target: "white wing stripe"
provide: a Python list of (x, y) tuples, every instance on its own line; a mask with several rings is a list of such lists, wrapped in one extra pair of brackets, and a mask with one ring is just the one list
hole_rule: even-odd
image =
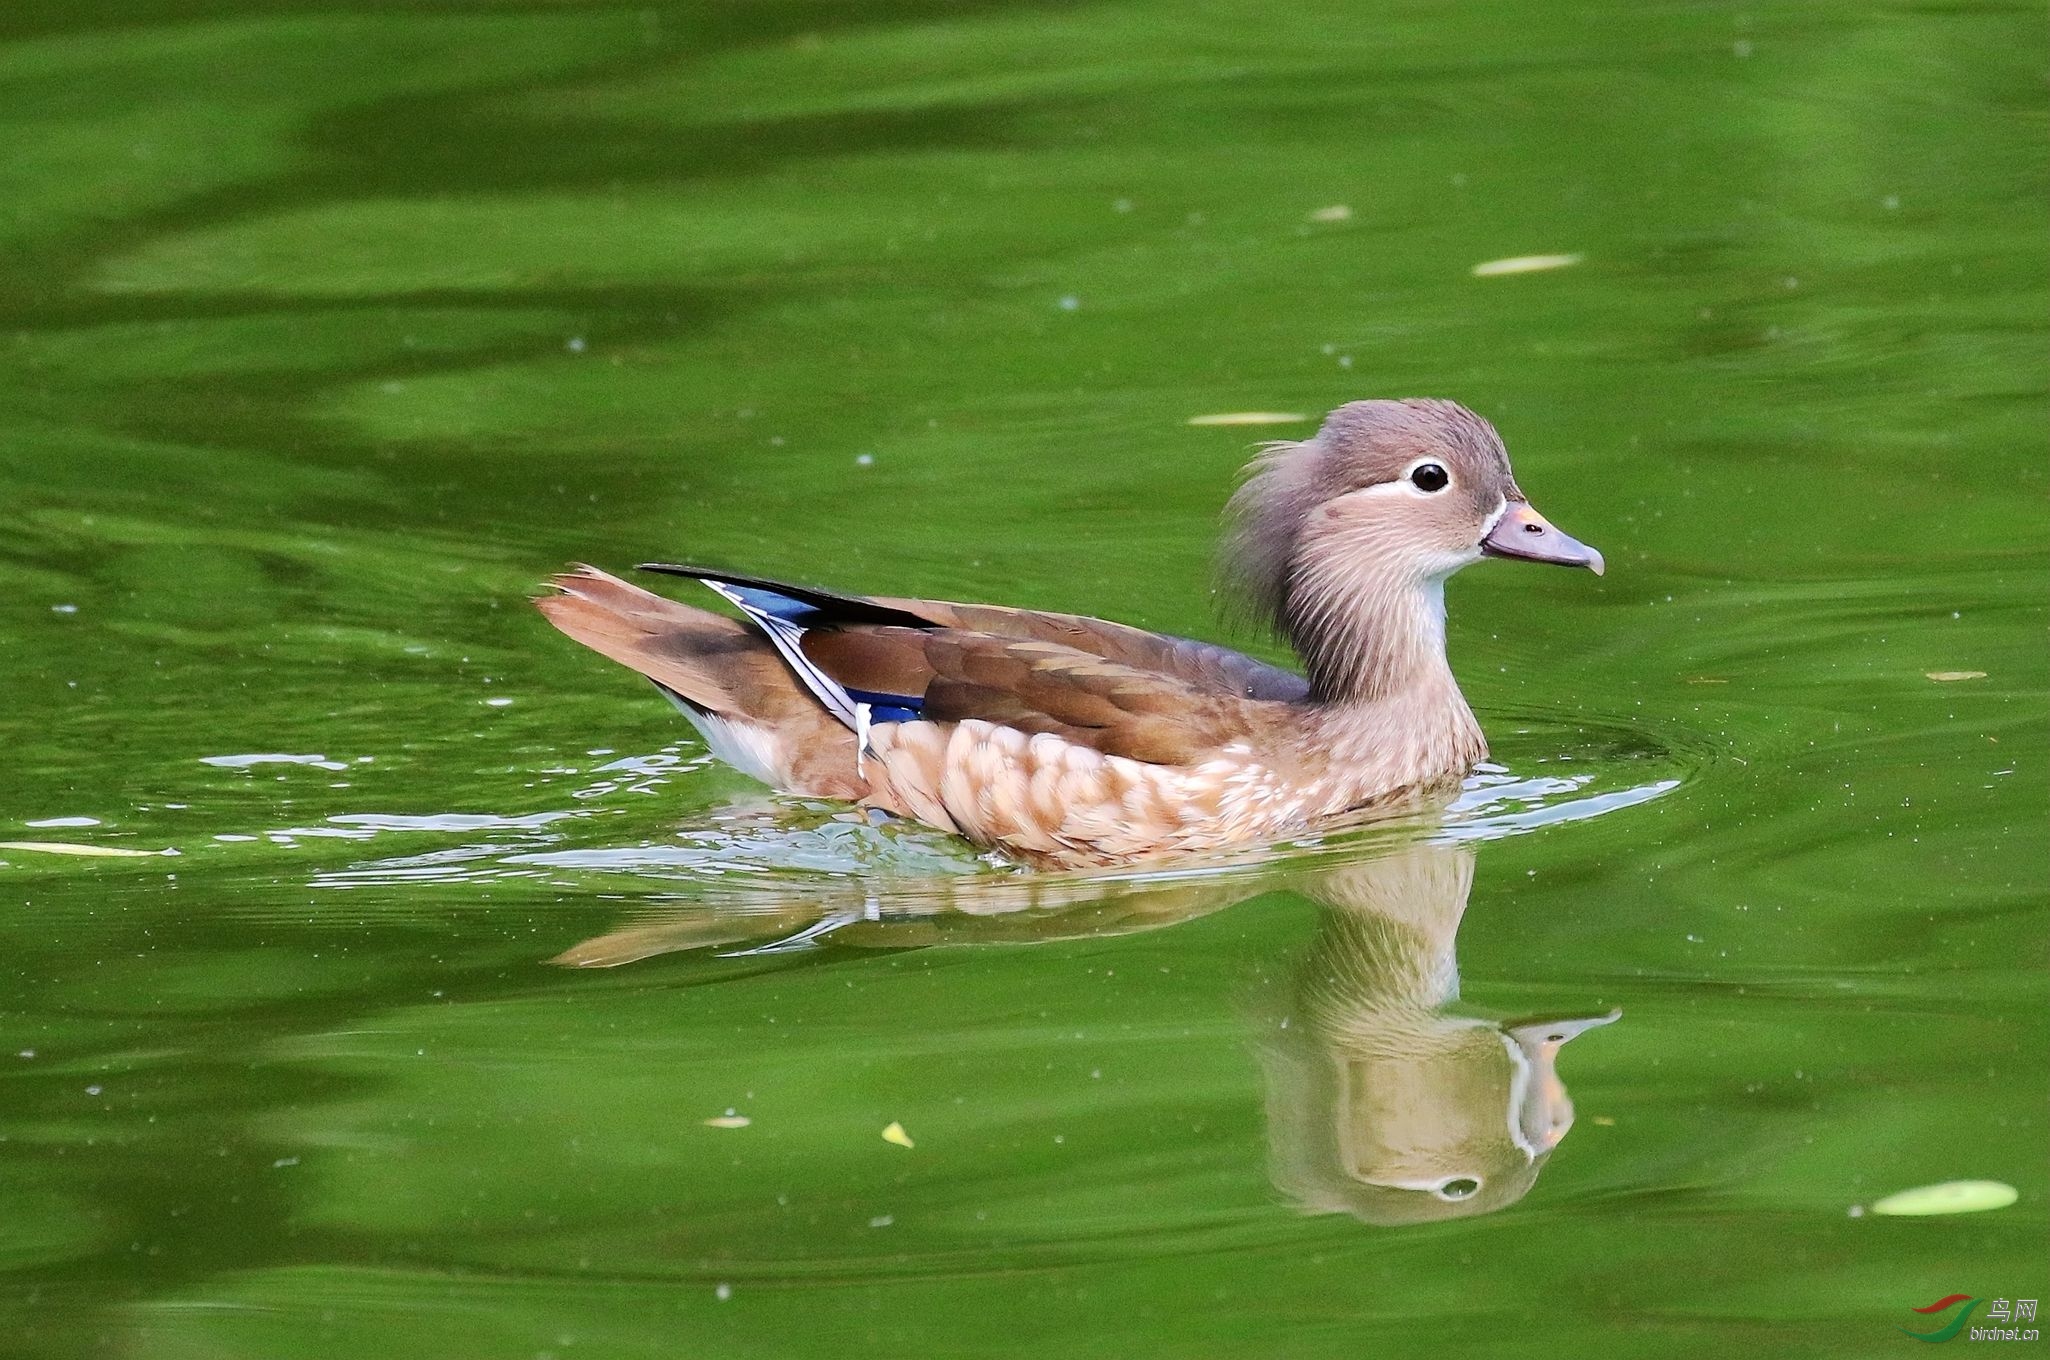
[(759, 627), (801, 682), (838, 720), (851, 729), (858, 729), (861, 725), (854, 702), (844, 688), (818, 668), (802, 650), (800, 640), (806, 630), (801, 626), (750, 605), (737, 592), (721, 582), (699, 578), (702, 584), (729, 601)]

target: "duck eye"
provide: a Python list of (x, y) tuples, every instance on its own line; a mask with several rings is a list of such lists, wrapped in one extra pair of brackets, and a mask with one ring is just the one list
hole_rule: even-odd
[(1412, 469), (1408, 479), (1419, 489), (1426, 492), (1436, 492), (1445, 488), (1449, 483), (1449, 475), (1442, 465), (1432, 462), (1425, 462)]

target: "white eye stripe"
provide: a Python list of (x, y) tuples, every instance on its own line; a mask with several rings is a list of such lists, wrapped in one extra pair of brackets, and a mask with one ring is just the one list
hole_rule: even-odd
[(1413, 485), (1407, 477), (1391, 481), (1376, 483), (1345, 494), (1349, 496), (1376, 496), (1380, 497), (1399, 496), (1422, 499), (1428, 495)]
[(1429, 465), (1435, 465), (1443, 469), (1443, 460), (1433, 457), (1425, 457), (1417, 460), (1410, 465), (1395, 479), (1366, 486), (1348, 494), (1353, 495), (1379, 495), (1383, 496), (1402, 495), (1417, 499), (1432, 499), (1453, 488), (1448, 468), (1446, 485), (1434, 491), (1427, 491), (1412, 480), (1417, 469)]

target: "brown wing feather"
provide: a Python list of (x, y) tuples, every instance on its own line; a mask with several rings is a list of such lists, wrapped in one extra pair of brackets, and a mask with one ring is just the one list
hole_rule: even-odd
[(940, 626), (1003, 637), (1051, 642), (1148, 673), (1159, 672), (1200, 689), (1252, 699), (1291, 702), (1307, 696), (1307, 682), (1299, 675), (1224, 646), (1149, 631), (1093, 617), (987, 605), (873, 596), (873, 603), (928, 618)]
[(924, 651), (931, 634), (925, 629), (856, 626), (815, 630), (804, 634), (800, 644), (807, 655), (843, 686), (863, 691), (916, 697), (924, 694), (936, 674)]
[(1030, 733), (1049, 733), (1103, 752), (1152, 763), (1174, 764), (1195, 761), (1246, 734), (1248, 701), (1235, 694), (1206, 691), (1170, 673), (1144, 671), (1061, 643), (942, 627), (930, 629), (853, 627), (809, 632), (803, 642), (807, 654), (835, 679), (849, 688), (921, 698), (924, 718), (943, 724), (978, 719)]
[[(1190, 764), (1245, 736), (1272, 702), (1299, 699), (1307, 688), (1301, 678), (1225, 647), (1162, 635), (1099, 619), (993, 606), (879, 597), (860, 601), (931, 622), (931, 628), (854, 620), (808, 630), (800, 643), (808, 658), (843, 687), (872, 694), (901, 695), (922, 701), (924, 718), (942, 724), (978, 719), (1031, 734), (1047, 733), (1110, 755), (1158, 764)], [(563, 594), (536, 603), (563, 632), (709, 710), (786, 727), (799, 749), (814, 749), (836, 769), (814, 781), (839, 783), (838, 765), (853, 755), (848, 734), (796, 679), (762, 634), (748, 624), (652, 594), (588, 566), (553, 581)]]

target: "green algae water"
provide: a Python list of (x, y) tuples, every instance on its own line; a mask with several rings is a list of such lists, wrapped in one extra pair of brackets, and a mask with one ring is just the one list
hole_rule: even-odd
[[(1947, 1322), (1933, 1301), (2046, 1296), (2046, 989), (2046, 218), (2041, 15), (2011, 6), (998, 3), (534, 5), (19, 0), (0, 14), (0, 677), (0, 1352), (27, 1357), (277, 1357), (1879, 1355)], [(1494, 419), (1535, 502), (1609, 557), (1608, 577), (1486, 562), (1451, 586), (1451, 655), (1495, 754), (1442, 816), (1329, 831), (1263, 854), (1107, 875), (1021, 875), (947, 838), (769, 794), (716, 764), (645, 684), (555, 634), (525, 602), (564, 561), (703, 560), (856, 591), (1007, 601), (1219, 638), (1208, 569), (1218, 512), (1253, 441), (1314, 426), (1188, 423), (1247, 411), (1306, 418), (1363, 395), (1448, 395)], [(2012, 1186), (2006, 1207), (1908, 1218), (1865, 1211), (1893, 1193), (1952, 1180)]]

